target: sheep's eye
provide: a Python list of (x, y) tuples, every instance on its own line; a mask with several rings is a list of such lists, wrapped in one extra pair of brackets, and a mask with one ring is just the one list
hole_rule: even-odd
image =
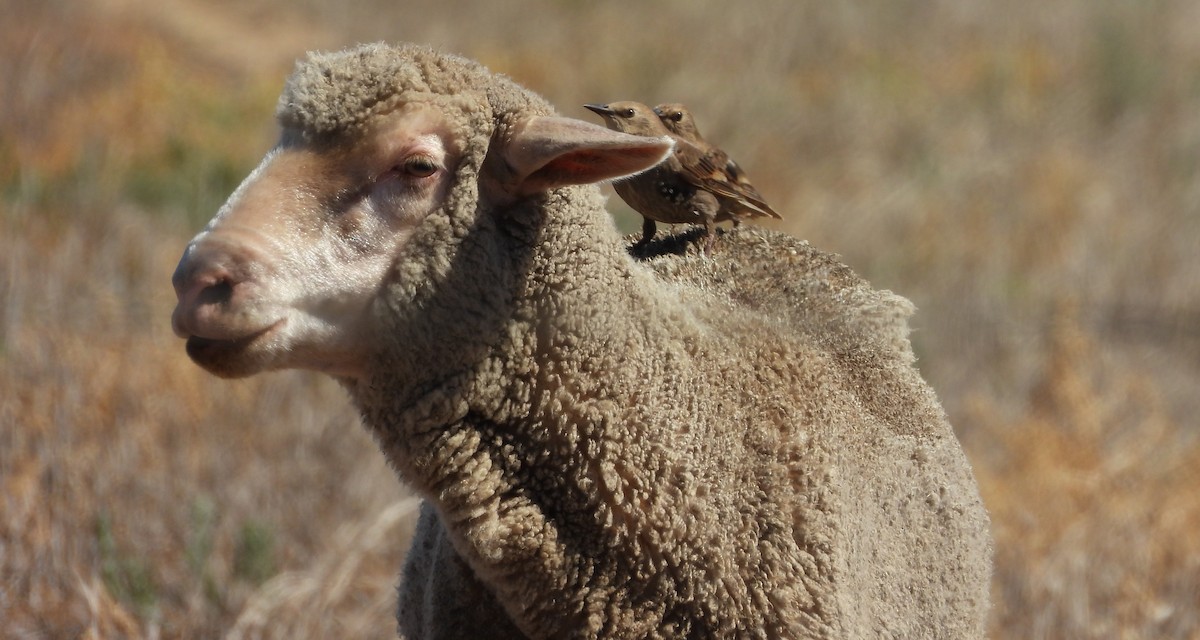
[(633, 117), (635, 114), (635, 109), (633, 108), (626, 108), (623, 112), (624, 117)]
[(410, 176), (422, 178), (427, 177), (433, 174), (438, 170), (438, 166), (432, 159), (427, 156), (421, 155), (416, 155), (406, 158), (402, 166), (403, 172)]

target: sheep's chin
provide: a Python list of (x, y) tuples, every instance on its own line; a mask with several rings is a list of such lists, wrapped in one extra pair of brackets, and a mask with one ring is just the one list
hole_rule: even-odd
[(214, 375), (226, 378), (237, 378), (246, 377), (271, 368), (267, 345), (270, 338), (285, 324), (287, 320), (281, 320), (265, 328), (235, 339), (215, 339), (192, 335), (188, 338), (186, 344), (186, 353), (197, 364)]

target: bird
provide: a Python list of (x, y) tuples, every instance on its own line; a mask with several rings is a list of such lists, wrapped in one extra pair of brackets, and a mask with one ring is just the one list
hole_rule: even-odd
[(614, 190), (632, 208), (643, 216), (643, 234), (637, 245), (646, 245), (656, 233), (656, 222), (703, 224), (710, 248), (715, 237), (715, 224), (721, 221), (763, 216), (780, 217), (758, 197), (749, 196), (727, 173), (724, 167), (716, 166), (700, 147), (680, 136), (672, 134), (650, 107), (639, 102), (621, 101), (604, 104), (584, 104), (586, 108), (601, 116), (609, 129), (635, 135), (658, 137), (671, 137), (675, 144), (673, 153), (662, 162), (646, 171), (614, 183)]
[[(739, 165), (723, 150), (707, 142), (700, 133), (690, 110), (682, 103), (662, 103), (653, 108), (655, 114), (674, 137), (684, 140), (699, 148), (704, 155), (706, 166), (716, 167), (723, 172), (723, 180), (737, 185), (736, 190), (742, 198), (755, 205), (743, 212), (749, 217), (758, 217), (763, 214), (776, 219), (783, 218), (769, 206), (760, 192), (755, 188)], [(733, 214), (732, 219), (735, 225), (740, 221), (740, 216)]]

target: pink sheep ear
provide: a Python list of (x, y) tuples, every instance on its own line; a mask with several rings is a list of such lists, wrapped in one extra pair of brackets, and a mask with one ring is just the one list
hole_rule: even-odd
[(546, 191), (560, 186), (601, 182), (635, 174), (658, 164), (672, 151), (673, 143), (669, 137), (645, 137), (616, 132), (594, 124), (570, 118), (543, 116), (535, 116), (517, 124), (499, 151), (511, 173), (508, 182), (518, 194), (529, 194)]

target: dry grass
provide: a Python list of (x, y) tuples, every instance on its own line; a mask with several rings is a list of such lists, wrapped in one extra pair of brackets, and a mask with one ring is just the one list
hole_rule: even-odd
[[(727, 146), (786, 218), (786, 228), (835, 252), (877, 284), (911, 297), (921, 306), (915, 340), (925, 374), (937, 387), (973, 461), (998, 538), (992, 635), (1015, 638), (1200, 638), (1200, 331), (1200, 6), (1184, 0), (1108, 0), (809, 3), (792, 2), (615, 4), (527, 0), (505, 3), (367, 1), (347, 8), (312, 0), (297, 3), (104, 0), (0, 2), (0, 336), (0, 637), (391, 637), (393, 588), (414, 507), (333, 384), (310, 375), (284, 374), (231, 383), (212, 380), (187, 361), (166, 322), (173, 304), (168, 278), (183, 243), (272, 142), (270, 113), (288, 63), (300, 50), (377, 39), (425, 41), (478, 58), (546, 94), (568, 114), (588, 118), (580, 103), (625, 98), (689, 102), (709, 137)], [(626, 209), (613, 203), (620, 224), (634, 226)]]
[(1026, 412), (1015, 420), (1004, 420), (995, 399), (976, 397), (967, 414), (976, 430), (971, 439), (983, 496), (991, 511), (998, 545), (994, 619), (997, 635), (1018, 638), (1188, 638), (1200, 633), (1200, 612), (1195, 608), (1200, 591), (1200, 503), (1195, 492), (1200, 483), (1200, 434), (1184, 429), (1166, 413), (1162, 396), (1141, 372), (1115, 366), (1080, 326), (1073, 310), (1061, 309), (1043, 344), (1046, 365), (1034, 384)]

